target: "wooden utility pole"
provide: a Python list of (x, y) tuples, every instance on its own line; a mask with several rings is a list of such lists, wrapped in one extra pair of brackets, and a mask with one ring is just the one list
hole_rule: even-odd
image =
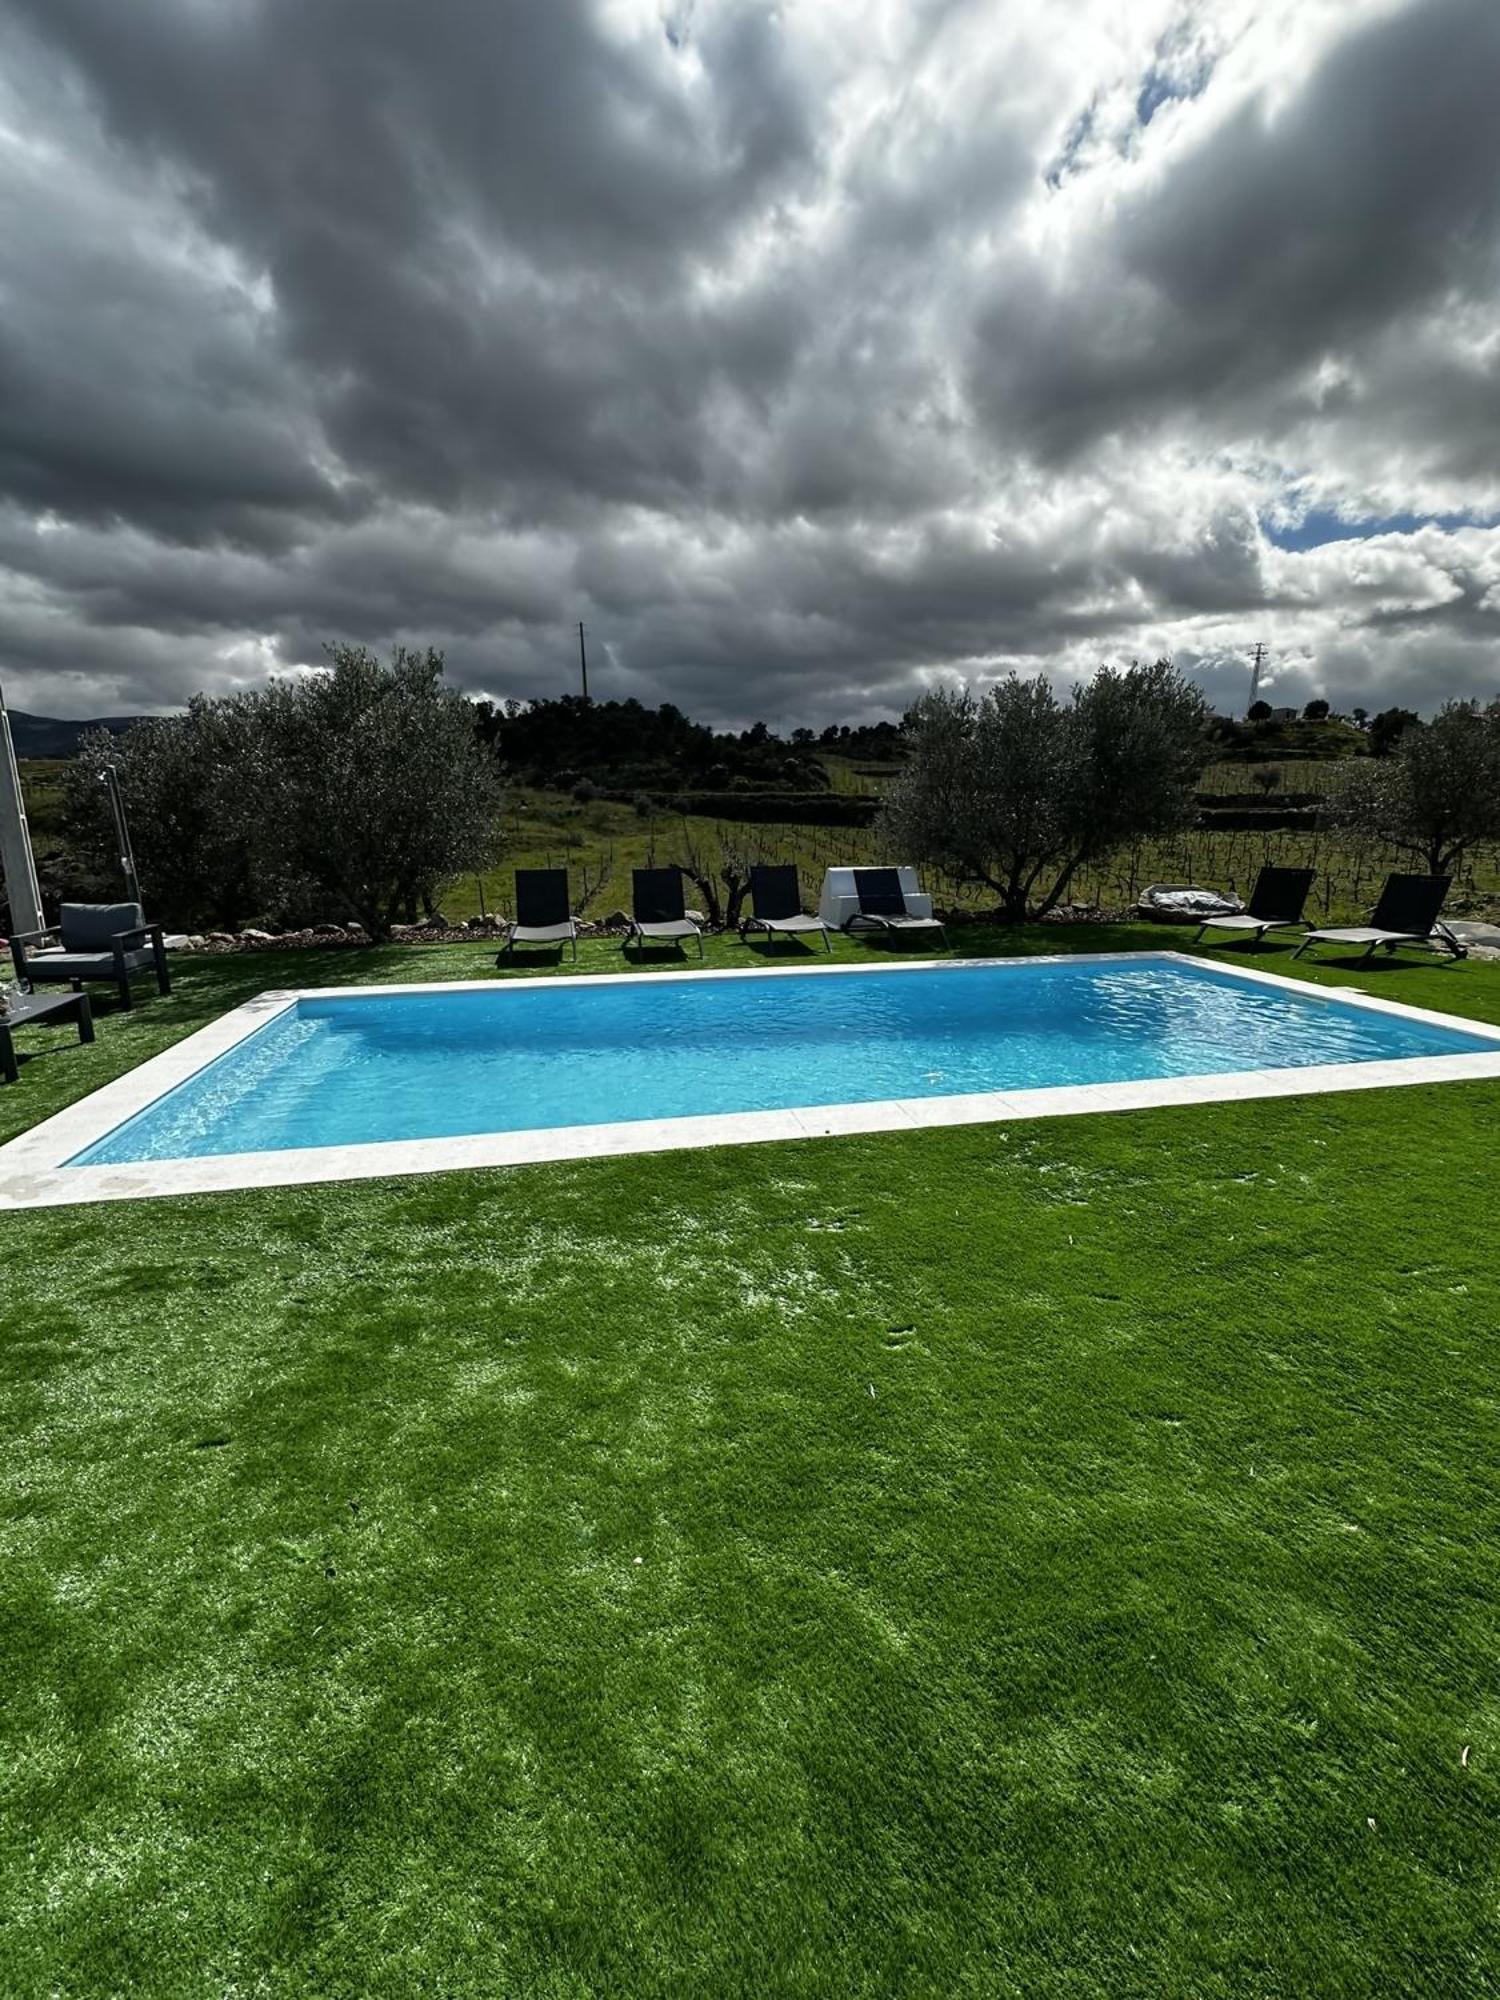
[(585, 642), (585, 625), (580, 621), (578, 626), (582, 685), (582, 697), (586, 703), (589, 699)]

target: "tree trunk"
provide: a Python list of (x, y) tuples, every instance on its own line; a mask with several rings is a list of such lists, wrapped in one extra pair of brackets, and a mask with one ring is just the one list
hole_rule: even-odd
[(1054, 881), (1049, 891), (1045, 894), (1035, 912), (1035, 916), (1038, 921), (1052, 911), (1069, 888), (1074, 875), (1084, 858), (1081, 853), (1070, 858)]
[(1427, 872), (1434, 876), (1452, 875), (1457, 869), (1464, 855), (1466, 843), (1460, 842), (1434, 842), (1427, 852), (1426, 857)]
[(710, 873), (704, 868), (679, 861), (677, 865), (699, 892), (705, 902), (705, 914), (710, 925), (716, 928), (722, 928), (722, 908), (716, 886)]
[(727, 891), (723, 920), (725, 929), (732, 931), (737, 928), (750, 885), (749, 873), (741, 874), (726, 866), (722, 871)]

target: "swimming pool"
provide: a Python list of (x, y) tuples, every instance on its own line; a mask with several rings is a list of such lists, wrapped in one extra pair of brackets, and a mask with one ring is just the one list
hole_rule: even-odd
[(908, 1125), (1500, 1073), (1500, 1034), (1427, 1012), (1162, 952), (1050, 958), (592, 977), (333, 990), (265, 996), (0, 1151), (0, 1200), (15, 1194), (15, 1169), (40, 1171), (63, 1199), (188, 1187), (239, 1185)]

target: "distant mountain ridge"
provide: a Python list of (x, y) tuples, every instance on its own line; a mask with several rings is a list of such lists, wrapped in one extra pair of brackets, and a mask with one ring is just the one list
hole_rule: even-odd
[(19, 759), (50, 759), (67, 758), (76, 754), (83, 735), (88, 731), (102, 728), (115, 735), (121, 734), (140, 717), (107, 717), (72, 720), (33, 715), (13, 708), (7, 710), (15, 753)]

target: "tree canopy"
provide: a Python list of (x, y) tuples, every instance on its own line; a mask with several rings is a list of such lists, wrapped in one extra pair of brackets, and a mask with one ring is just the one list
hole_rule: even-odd
[(1008, 921), (1044, 915), (1063, 898), (1078, 867), (1135, 840), (1167, 834), (1192, 821), (1196, 785), (1206, 753), (1207, 712), (1202, 696), (1164, 660), (1123, 670), (1104, 668), (1064, 703), (1044, 674), (1025, 680), (1014, 674), (985, 693), (939, 690), (925, 697), (907, 716), (908, 764), (883, 808), (879, 829), (888, 848), (995, 891)]
[(118, 765), (143, 883), (156, 910), (174, 923), (234, 927), (248, 916), (356, 918), (377, 939), (402, 915), (416, 915), (457, 873), (487, 865), (496, 853), (502, 795), (498, 762), (475, 731), (473, 704), (443, 684), (443, 655), (398, 648), (387, 665), (361, 647), (331, 647), (328, 668), (276, 681), (263, 691), (220, 700), (194, 699), (185, 714), (140, 722), (114, 740), (102, 734), (85, 742), (70, 778), (68, 819), (75, 850), (92, 862), (91, 876), (107, 882), (108, 817), (98, 772), (110, 757)]
[(76, 882), (93, 893), (116, 893), (120, 882), (115, 830), (102, 775), (107, 764), (116, 766), (126, 804), (138, 869), (157, 909), (176, 921), (231, 929), (267, 905), (270, 861), (260, 822), (260, 802), (265, 794), (264, 745), (256, 696), (232, 697), (214, 701), (195, 695), (184, 714), (142, 719), (118, 736), (100, 728), (86, 733), (65, 778), (63, 808)]
[(1450, 874), (1473, 844), (1500, 837), (1500, 702), (1483, 709), (1473, 702), (1448, 704), (1426, 725), (1412, 717), (1389, 754), (1351, 765), (1337, 798), (1337, 811), (1342, 823), (1356, 832), (1418, 857), (1429, 874)]
[(786, 742), (760, 721), (738, 733), (718, 732), (691, 720), (671, 703), (652, 710), (636, 700), (597, 701), (570, 696), (527, 703), (511, 702), (498, 709), (486, 702), (473, 705), (476, 724), (483, 739), (497, 745), (508, 769), (532, 783), (567, 786), (579, 781), (614, 790), (664, 790), (686, 788), (818, 789), (827, 785), (827, 773), (814, 753), (813, 732), (800, 729)]
[(1420, 719), (1414, 710), (1398, 707), (1392, 707), (1377, 713), (1369, 720), (1368, 732), (1371, 754), (1379, 758), (1390, 754), (1406, 730), (1419, 723)]

